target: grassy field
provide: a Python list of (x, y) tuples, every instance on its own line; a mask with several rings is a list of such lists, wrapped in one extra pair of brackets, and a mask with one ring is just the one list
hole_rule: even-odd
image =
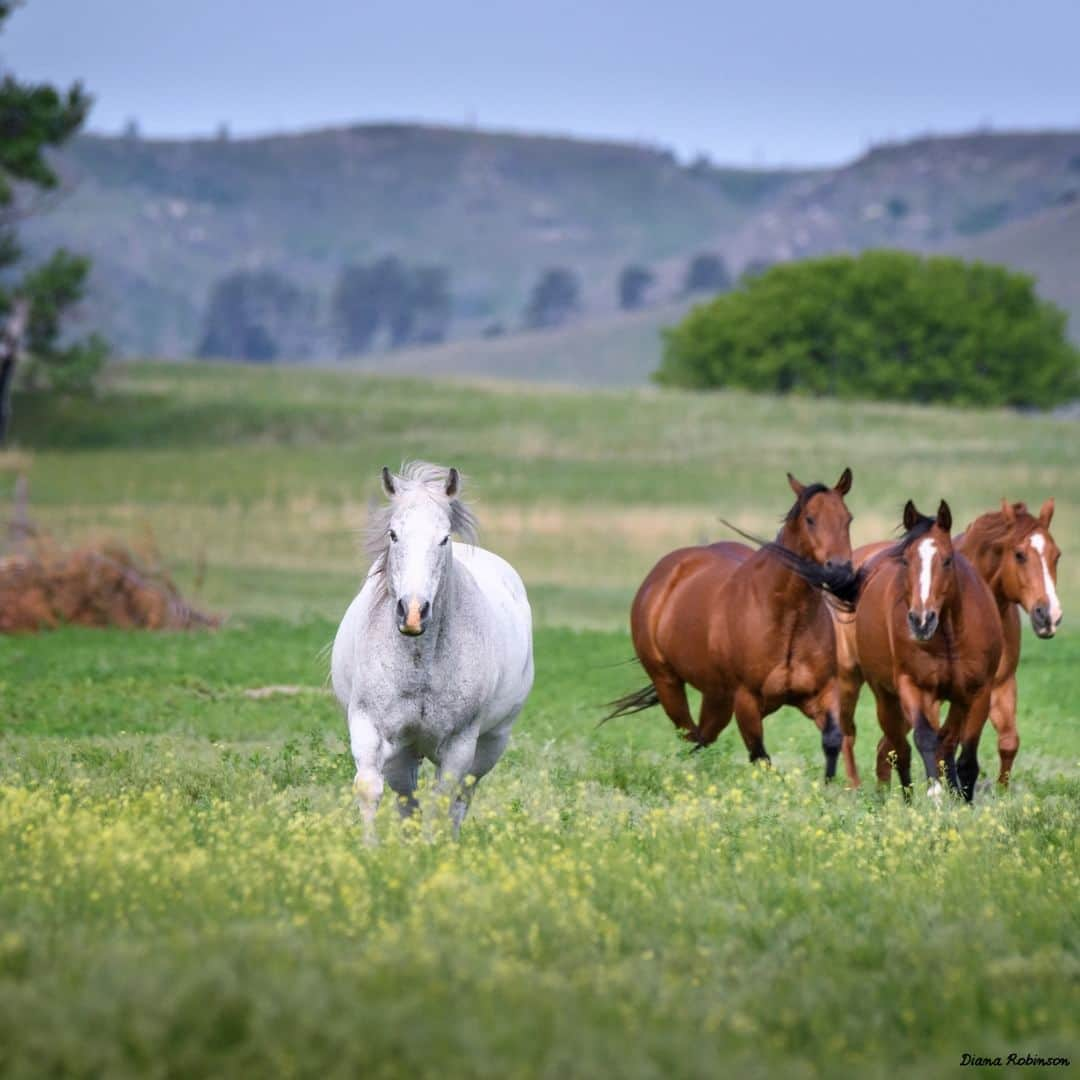
[[(1069, 628), (1080, 585), (1069, 542), (1080, 522), (1080, 441), (1069, 423), (991, 414), (711, 396), (408, 382), (325, 373), (141, 366), (117, 369), (98, 402), (17, 401), (20, 445), (0, 459), (1, 498), (21, 471), (30, 477), (34, 519), (68, 538), (109, 531), (159, 548), (200, 602), (230, 616), (219, 633), (145, 635), (74, 630), (0, 641), (0, 1073), (7, 1075), (631, 1076), (945, 1076), (960, 1071), (961, 1054), (1078, 1056), (1080, 1001), (1078, 640)], [(786, 710), (766, 723), (774, 770), (751, 769), (733, 731), (706, 753), (689, 756), (658, 713), (596, 727), (602, 702), (639, 684), (624, 626), (629, 596), (656, 556), (674, 545), (723, 534), (718, 517), (769, 530), (791, 500), (782, 474), (833, 481), (846, 463), (855, 469), (855, 539), (886, 535), (907, 495), (928, 506), (945, 494), (962, 522), (1005, 495), (1037, 502), (1056, 494), (1065, 629), (1054, 642), (1024, 641), (1017, 781), (1008, 796), (980, 789), (974, 808), (822, 785), (819, 741), (807, 720)], [(506, 758), (482, 785), (459, 844), (449, 841), (430, 795), (419, 827), (402, 830), (390, 805), (380, 815), (381, 846), (363, 848), (348, 800), (351, 767), (322, 652), (363, 570), (355, 538), (377, 489), (377, 466), (413, 455), (459, 464), (471, 475), (484, 541), (519, 564), (537, 609), (537, 683)], [(864, 700), (858, 758), (869, 773), (876, 726)], [(983, 765), (995, 768), (993, 739), (984, 740)]]

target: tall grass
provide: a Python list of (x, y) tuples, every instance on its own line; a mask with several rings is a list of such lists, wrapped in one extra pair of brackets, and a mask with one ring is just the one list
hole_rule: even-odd
[[(350, 589), (363, 566), (353, 539), (378, 493), (377, 468), (412, 456), (455, 463), (471, 476), (485, 542), (516, 562), (530, 585), (570, 594), (583, 586), (607, 590), (607, 626), (619, 625), (631, 592), (659, 555), (674, 547), (724, 535), (720, 516), (760, 532), (770, 531), (791, 500), (784, 474), (832, 482), (849, 463), (856, 477), (851, 497), (856, 542), (879, 539), (895, 527), (907, 497), (927, 506), (946, 496), (962, 524), (1006, 497), (1040, 503), (1050, 493), (1059, 499), (1055, 531), (1065, 539), (1080, 527), (1080, 443), (1074, 423), (999, 413), (769, 399), (737, 394), (694, 395), (635, 391), (576, 392), (492, 384), (431, 383), (316, 372), (188, 365), (114, 368), (111, 386), (95, 402), (18, 401), (20, 450), (0, 462), (0, 500), (18, 471), (29, 471), (35, 515), (65, 536), (109, 529), (139, 539), (149, 531), (172, 563), (206, 568), (206, 602), (265, 613), (271, 595), (290, 613), (311, 609), (307, 599), (316, 594), (321, 615), (338, 613), (322, 599), (327, 589)], [(1080, 597), (1080, 563), (1068, 557), (1067, 542), (1060, 589), (1067, 604)], [(240, 596), (233, 581), (249, 582)]]
[[(545, 631), (538, 636), (538, 686), (503, 763), (481, 784), (459, 845), (447, 837), (443, 807), (426, 793), (421, 823), (402, 827), (389, 803), (379, 816), (380, 847), (364, 847), (348, 797), (351, 770), (340, 715), (322, 686), (316, 650), (332, 627), (262, 622), (216, 634), (147, 636), (74, 630), (16, 643), (0, 660), (0, 679), (14, 707), (0, 747), (0, 1061), (3, 1075), (57, 1075), (712, 1076), (735, 1067), (748, 1074), (883, 1076), (900, 1068), (928, 1076), (952, 1075), (963, 1052), (1076, 1055), (1079, 807), (1075, 779), (1080, 736), (1062, 699), (1077, 689), (1077, 649), (1063, 641), (1046, 679), (1023, 677), (1025, 745), (1011, 796), (980, 790), (975, 807), (823, 787), (817, 733), (803, 717), (783, 712), (766, 725), (776, 769), (750, 767), (732, 731), (712, 751), (689, 756), (658, 713), (596, 728), (599, 701), (634, 679), (620, 635)], [(251, 697), (246, 690), (293, 682), (298, 693)], [(868, 766), (874, 738), (864, 738), (859, 751)]]
[[(965, 1054), (1078, 1056), (1080, 1001), (1078, 648), (1068, 613), (1080, 590), (1071, 542), (1080, 516), (1079, 444), (1071, 424), (1007, 415), (640, 392), (591, 393), (373, 379), (314, 372), (143, 365), (116, 370), (95, 402), (18, 401), (21, 446), (0, 458), (0, 498), (21, 471), (31, 478), (32, 516), (67, 539), (103, 530), (158, 544), (187, 587), (233, 615), (220, 633), (151, 635), (69, 629), (0, 643), (0, 1076), (654, 1076), (952, 1076)], [(789, 505), (784, 471), (830, 482), (852, 464), (856, 541), (886, 534), (906, 497), (931, 506), (944, 494), (962, 522), (1000, 499), (1057, 496), (1066, 628), (1052, 643), (1026, 639), (1020, 678), (1021, 749), (1010, 793), (980, 786), (974, 807), (823, 784), (818, 733), (804, 717), (785, 709), (765, 725), (774, 770), (749, 767), (735, 731), (692, 756), (658, 711), (597, 727), (603, 703), (643, 682), (624, 629), (629, 595), (658, 554), (719, 532), (719, 515), (764, 532)], [(403, 828), (388, 800), (379, 815), (380, 847), (363, 847), (349, 799), (351, 768), (342, 718), (325, 685), (325, 647), (363, 569), (355, 544), (381, 464), (415, 456), (455, 462), (470, 474), (486, 542), (521, 567), (537, 612), (537, 682), (505, 758), (481, 785), (459, 844), (445, 836), (444, 810), (425, 789), (422, 821)], [(861, 702), (858, 755), (870, 776), (877, 729), (870, 701)], [(980, 750), (985, 770), (996, 772), (992, 732)]]

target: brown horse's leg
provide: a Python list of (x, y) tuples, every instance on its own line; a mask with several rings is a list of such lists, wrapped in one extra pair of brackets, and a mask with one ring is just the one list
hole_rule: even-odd
[(847, 670), (841, 670), (838, 679), (840, 704), (838, 721), (843, 736), (841, 750), (848, 779), (852, 788), (860, 787), (861, 782), (858, 772), (854, 751), (856, 736), (855, 712), (863, 680), (860, 671), (855, 667)]
[[(895, 753), (897, 771), (906, 797), (910, 797), (911, 777), (911, 749), (906, 736), (907, 724), (898, 698), (883, 691), (876, 694), (877, 713), (880, 726), (891, 750)], [(882, 778), (879, 771), (879, 778), (888, 783), (889, 776)]]
[(845, 770), (850, 785), (853, 789), (861, 786), (861, 779), (858, 772), (854, 751), (855, 739), (855, 732), (850, 735), (842, 735), (841, 754), (844, 762)]
[(732, 714), (732, 698), (729, 694), (725, 696), (709, 695), (703, 695), (699, 716), (698, 737), (700, 745), (704, 746), (712, 744), (730, 722)]
[(883, 735), (878, 743), (876, 751), (876, 774), (878, 782), (886, 785), (890, 783), (892, 772), (892, 757), (894, 753), (892, 744), (888, 737)]
[(908, 677), (902, 677), (898, 682), (899, 701), (904, 718), (913, 731), (914, 741), (923, 761), (928, 781), (932, 784), (938, 780), (941, 742), (939, 732), (937, 703)]
[(994, 689), (991, 696), (990, 719), (997, 733), (1000, 764), (1000, 770), (998, 781), (1003, 787), (1008, 785), (1020, 742), (1016, 722), (1017, 700), (1017, 685), (1015, 675), (1000, 686)]
[[(959, 735), (960, 755), (956, 768), (960, 790), (966, 802), (972, 802), (975, 784), (979, 775), (979, 766), (977, 756), (978, 744), (990, 710), (991, 688), (986, 685), (969, 703), (957, 702), (951, 706), (947, 725), (950, 729), (950, 740), (955, 740)], [(954, 722), (954, 713), (958, 714)]]
[(752, 763), (761, 760), (768, 764), (771, 760), (763, 744), (763, 719), (761, 705), (753, 694), (741, 688), (735, 695), (734, 707), (737, 724)]
[(685, 682), (676, 676), (665, 671), (654, 673), (649, 671), (661, 705), (666, 713), (685, 738), (696, 743), (700, 741), (698, 730), (692, 719), (685, 688)]
[[(839, 709), (839, 694), (836, 685), (832, 682), (822, 694), (801, 704), (800, 709), (813, 721), (820, 731), (822, 748), (825, 758), (825, 779), (828, 783), (835, 779), (837, 763), (843, 741), (843, 735), (837, 716)], [(856, 775), (854, 787), (859, 781)]]

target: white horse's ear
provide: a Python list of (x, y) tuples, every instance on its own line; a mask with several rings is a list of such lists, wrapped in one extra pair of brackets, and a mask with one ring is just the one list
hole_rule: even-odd
[(392, 475), (388, 467), (383, 466), (381, 473), (381, 480), (384, 493), (389, 497), (393, 497), (396, 493), (396, 489), (394, 485)]
[(452, 498), (456, 497), (460, 488), (460, 475), (458, 471), (454, 466), (449, 469), (445, 491), (447, 497)]

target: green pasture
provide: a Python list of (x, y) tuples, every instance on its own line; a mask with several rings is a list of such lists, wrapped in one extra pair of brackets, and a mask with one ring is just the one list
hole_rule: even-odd
[[(1072, 625), (1080, 587), (1072, 540), (1080, 523), (1080, 429), (1065, 421), (984, 413), (636, 391), (596, 392), (381, 379), (324, 371), (142, 365), (116, 368), (97, 401), (16, 400), (18, 444), (0, 458), (0, 501), (9, 504), (16, 475), (29, 477), (32, 520), (68, 541), (109, 533), (159, 553), (197, 603), (228, 616), (219, 632), (156, 635), (72, 629), (0, 641), (0, 1071), (4, 1076), (831, 1076), (968, 1076), (960, 1055), (1080, 1055), (1080, 851), (1080, 644)], [(706, 752), (691, 755), (656, 710), (598, 727), (602, 703), (641, 684), (624, 625), (634, 587), (658, 555), (676, 545), (724, 535), (719, 518), (768, 531), (791, 502), (783, 473), (831, 481), (850, 463), (856, 541), (888, 535), (907, 496), (927, 507), (945, 495), (962, 523), (1001, 499), (1056, 497), (1065, 627), (1051, 643), (1024, 636), (1016, 781), (1007, 795), (982, 784), (972, 807), (822, 783), (819, 738), (806, 718), (786, 710), (765, 723), (773, 770), (752, 768), (733, 729)], [(450, 840), (430, 794), (420, 823), (402, 828), (389, 802), (379, 816), (380, 846), (363, 847), (349, 801), (351, 770), (340, 713), (326, 689), (326, 646), (364, 568), (357, 544), (382, 463), (416, 456), (457, 464), (470, 476), (484, 541), (520, 566), (537, 611), (537, 683), (506, 757), (480, 787), (459, 843)], [(860, 706), (859, 764), (869, 778), (877, 727), (868, 700)], [(980, 750), (985, 770), (997, 771), (992, 734)]]

